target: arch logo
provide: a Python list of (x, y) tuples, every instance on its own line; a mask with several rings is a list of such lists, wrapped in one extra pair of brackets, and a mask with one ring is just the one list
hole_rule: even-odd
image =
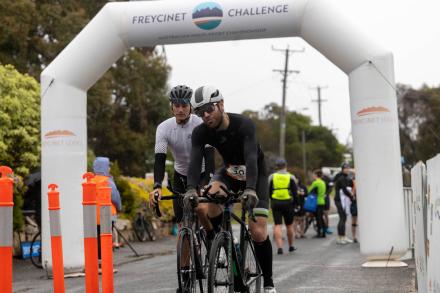
[(192, 17), (193, 21), (200, 29), (207, 30), (211, 30), (219, 26), (222, 20), (223, 15), (223, 11), (220, 5), (214, 2), (205, 2), (196, 6), (192, 13)]

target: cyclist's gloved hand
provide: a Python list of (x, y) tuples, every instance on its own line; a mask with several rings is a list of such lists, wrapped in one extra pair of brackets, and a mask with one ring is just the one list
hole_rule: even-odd
[(242, 205), (246, 207), (247, 210), (251, 210), (251, 209), (255, 208), (258, 203), (258, 198), (256, 193), (255, 190), (248, 188), (246, 188), (243, 193), (241, 198), (242, 200)]
[(162, 194), (162, 190), (160, 186), (157, 186), (155, 183), (154, 189), (150, 194), (149, 198), (150, 206), (152, 207), (156, 206), (159, 201), (160, 201)]
[(198, 204), (198, 196), (197, 191), (193, 188), (189, 188), (184, 195), (183, 201), (184, 205), (184, 207), (189, 208), (195, 208)]

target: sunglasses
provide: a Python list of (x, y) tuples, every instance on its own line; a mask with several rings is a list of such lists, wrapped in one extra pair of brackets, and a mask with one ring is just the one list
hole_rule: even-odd
[(197, 116), (202, 117), (203, 117), (205, 112), (209, 114), (211, 114), (215, 109), (215, 105), (216, 107), (217, 103), (208, 103), (198, 108), (194, 109), (194, 112)]

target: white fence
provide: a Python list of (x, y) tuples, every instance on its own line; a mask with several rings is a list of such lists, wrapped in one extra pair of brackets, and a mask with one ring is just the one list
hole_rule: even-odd
[(440, 293), (440, 155), (437, 156), (427, 161), (426, 165), (421, 162), (417, 163), (411, 170), (411, 189), (404, 188), (404, 196), (406, 212), (406, 223), (409, 230), (409, 247), (414, 249), (414, 255), (417, 273), (417, 282), (418, 292)]

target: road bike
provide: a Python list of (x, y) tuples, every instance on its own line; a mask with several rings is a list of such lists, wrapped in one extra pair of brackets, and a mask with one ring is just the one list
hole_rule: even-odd
[(317, 232), (318, 232), (318, 229), (316, 217), (314, 213), (306, 212), (305, 220), (304, 233), (305, 235), (307, 231), (310, 227), (313, 227), (314, 231)]
[[(254, 292), (259, 293), (261, 290), (261, 281), (262, 275), (261, 268), (257, 260), (251, 235), (246, 224), (246, 214), (249, 214), (249, 220), (256, 221), (252, 210), (246, 211), (246, 208), (242, 206), (241, 217), (235, 215), (232, 211), (233, 204), (241, 201), (240, 197), (242, 193), (234, 193), (222, 187), (223, 191), (226, 193), (226, 197), (221, 196), (217, 197), (212, 202), (224, 206), (221, 230), (215, 237), (210, 250), (208, 276), (208, 293), (221, 292)], [(233, 218), (240, 226), (240, 235), (239, 242), (235, 241), (231, 221)]]
[[(208, 260), (209, 260), (207, 244), (206, 232), (203, 227), (200, 226), (197, 216), (193, 209), (189, 207), (184, 207), (183, 212), (183, 218), (182, 225), (178, 233), (177, 256), (177, 267), (178, 287), (181, 293), (207, 292), (207, 280)], [(171, 196), (162, 196), (160, 200), (181, 200), (183, 195), (173, 195)], [(210, 199), (200, 196), (199, 203), (211, 202)], [(158, 205), (155, 205), (156, 216), (161, 217), (161, 213)], [(155, 195), (156, 201), (158, 195)]]
[(156, 241), (156, 236), (155, 232), (156, 228), (152, 222), (148, 207), (147, 206), (146, 201), (143, 201), (140, 208), (136, 211), (136, 215), (133, 221), (133, 228), (136, 235), (139, 241), (144, 242), (148, 240), (152, 241)]

